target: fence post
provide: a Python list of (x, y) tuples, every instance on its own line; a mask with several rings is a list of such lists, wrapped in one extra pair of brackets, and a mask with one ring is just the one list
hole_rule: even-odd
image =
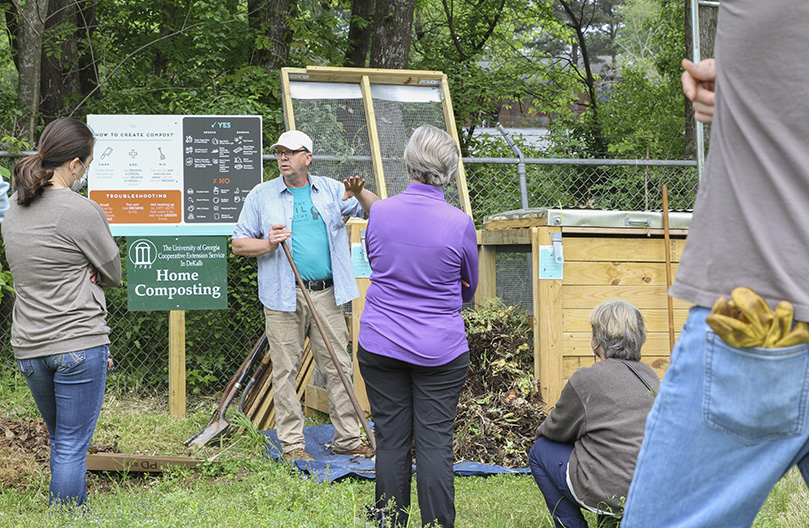
[(170, 415), (179, 418), (184, 418), (186, 414), (186, 393), (185, 330), (185, 311), (179, 310), (170, 310), (169, 315), (169, 408)]

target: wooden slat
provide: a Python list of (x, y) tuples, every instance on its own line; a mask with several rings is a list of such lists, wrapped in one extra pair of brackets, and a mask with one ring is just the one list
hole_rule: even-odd
[[(562, 296), (562, 309), (566, 310), (576, 308), (591, 309), (603, 301), (621, 299), (631, 303), (642, 311), (649, 309), (667, 309), (667, 291), (665, 285), (657, 286), (568, 286), (564, 285)], [(674, 309), (684, 309), (691, 308), (691, 304), (678, 299), (674, 299)]]
[(172, 309), (169, 313), (169, 364), (168, 368), (169, 388), (169, 411), (171, 416), (183, 419), (186, 415), (186, 342), (185, 311)]
[(188, 457), (166, 456), (133, 455), (114, 453), (94, 453), (87, 455), (86, 465), (88, 470), (93, 471), (151, 472), (161, 472), (170, 466), (190, 468), (195, 467), (206, 461)]
[[(608, 262), (591, 262), (569, 261), (564, 263), (564, 286), (569, 285), (656, 286), (666, 285), (666, 267), (664, 263)], [(676, 265), (672, 269), (676, 271)]]
[[(562, 318), (562, 280), (539, 280), (537, 273), (532, 275), (534, 326), (535, 374), (540, 383), (541, 397), (545, 403), (557, 400), (562, 388), (562, 344), (561, 340)], [(552, 245), (552, 234), (555, 229), (537, 228), (532, 228), (532, 262), (539, 262), (539, 245)]]
[[(597, 228), (600, 235), (611, 235), (625, 237), (641, 236), (644, 237), (662, 237), (664, 234), (664, 230), (659, 228), (646, 229), (644, 228), (627, 228)], [(564, 233), (571, 234), (583, 234), (588, 235), (592, 233), (594, 228), (590, 227), (572, 226), (566, 226), (562, 228)], [(670, 229), (670, 236), (676, 236), (685, 237), (688, 233), (688, 229)]]
[[(592, 309), (569, 309), (563, 311), (563, 332), (591, 332), (591, 327), (589, 321), (589, 316)], [(647, 332), (664, 332), (668, 331), (667, 311), (662, 309), (647, 309), (642, 311), (646, 326)], [(687, 309), (674, 310), (675, 320), (675, 329), (679, 330), (682, 326), (689, 313)]]
[(286, 68), (282, 68), (281, 72), (283, 103), (283, 109), (285, 124), (287, 130), (295, 130), (296, 126), (290, 89), (289, 84), (289, 79), (288, 74), (290, 69)]
[(326, 388), (311, 384), (309, 384), (306, 388), (304, 399), (306, 408), (315, 410), (324, 413), (329, 413), (328, 394)]
[(492, 231), (484, 230), (477, 230), (478, 245), (524, 245), (529, 246), (531, 243), (530, 230), (524, 229), (519, 230)]
[[(563, 241), (565, 260), (565, 265), (571, 262), (578, 261), (636, 262), (665, 262), (665, 248), (661, 239), (656, 237), (623, 238), (611, 237), (597, 237), (563, 236)], [(674, 237), (671, 241), (672, 247), (672, 262), (679, 262), (685, 240)]]
[[(367, 413), (370, 413), (370, 406), (367, 395), (365, 383), (360, 371), (356, 355), (358, 348), (358, 335), (360, 327), (360, 320), (364, 307), (367, 290), (370, 286), (371, 282), (369, 278), (357, 278), (356, 281), (359, 292), (359, 296), (352, 301), (352, 325), (350, 332), (352, 339), (353, 369), (353, 376), (354, 392), (361, 409)], [(350, 241), (355, 242), (360, 240), (361, 230), (366, 228), (367, 223), (363, 224), (350, 224), (349, 229)]]
[(361, 85), (367, 130), (368, 130), (369, 142), (375, 179), (376, 193), (381, 200), (388, 197), (386, 180), (385, 179), (377, 127), (370, 82), (368, 76), (361, 76)]
[[(447, 131), (455, 140), (460, 148), (460, 140), (458, 136), (456, 124), (447, 77), (445, 74), (442, 74), (441, 82), (442, 98), (442, 105)], [(458, 162), (458, 171), (456, 177), (456, 184), (458, 191), (462, 210), (472, 217), (472, 210), (463, 160), (459, 157)]]
[(492, 247), (479, 246), (479, 261), (478, 265), (479, 271), (479, 281), (475, 296), (475, 302), (477, 307), (481, 307), (488, 301), (497, 296), (496, 285), (496, 249)]
[(403, 70), (360, 68), (326, 67), (320, 66), (309, 66), (305, 69), (295, 68), (282, 68), (289, 74), (294, 76), (307, 75), (308, 81), (331, 82), (351, 82), (356, 83), (359, 76), (367, 75), (372, 83), (389, 84), (414, 85), (424, 80), (435, 81), (440, 81), (444, 75), (441, 71), (418, 70)]
[[(565, 332), (562, 333), (563, 353), (564, 357), (575, 356), (580, 356), (589, 358), (593, 358), (593, 353), (590, 344), (591, 333), (587, 332)], [(642, 355), (665, 356), (669, 356), (669, 344), (667, 332), (655, 332), (647, 334), (647, 341), (642, 348)], [(674, 335), (679, 339), (679, 332)]]

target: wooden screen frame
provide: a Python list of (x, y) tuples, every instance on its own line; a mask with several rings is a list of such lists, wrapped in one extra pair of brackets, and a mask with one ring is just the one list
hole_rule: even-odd
[[(442, 105), (447, 131), (460, 147), (447, 78), (441, 71), (397, 70), (309, 66), (305, 68), (282, 68), (281, 73), (282, 80), (284, 117), (287, 130), (295, 130), (296, 126), (289, 81), (297, 81), (350, 83), (359, 85), (362, 93), (377, 194), (381, 198), (387, 198), (387, 187), (384, 172), (371, 90), (371, 84), (408, 85), (423, 85), (440, 86), (442, 95)], [(463, 163), (460, 157), (456, 182), (462, 210), (471, 217), (472, 211)]]

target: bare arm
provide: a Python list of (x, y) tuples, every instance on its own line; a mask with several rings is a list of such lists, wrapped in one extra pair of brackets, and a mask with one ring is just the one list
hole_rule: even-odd
[(281, 242), (292, 236), (290, 231), (283, 228), (287, 227), (283, 224), (275, 224), (270, 230), (268, 238), (264, 239), (250, 238), (234, 238), (232, 241), (232, 250), (234, 254), (251, 257), (256, 257), (276, 250)]
[(346, 191), (342, 199), (345, 201), (352, 197), (356, 198), (367, 215), (369, 214), (371, 205), (380, 198), (375, 193), (363, 188), (366, 181), (358, 176), (353, 176), (343, 181)]
[(715, 98), (714, 85), (716, 77), (715, 59), (705, 59), (696, 64), (684, 58), (682, 64), (684, 71), (681, 78), (684, 93), (691, 102), (695, 113), (695, 119), (703, 123), (711, 124), (715, 106)]

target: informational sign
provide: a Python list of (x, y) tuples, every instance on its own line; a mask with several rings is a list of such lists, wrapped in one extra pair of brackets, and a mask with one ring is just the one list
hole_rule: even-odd
[(563, 280), (563, 264), (556, 260), (553, 246), (539, 246), (539, 279), (552, 280)]
[(88, 122), (96, 137), (94, 159), (88, 172), (89, 196), (100, 205), (108, 218), (113, 235), (143, 236), (162, 235), (230, 235), (237, 220), (245, 197), (253, 187), (262, 181), (262, 119), (257, 116), (89, 115)]
[(127, 237), (127, 267), (128, 311), (188, 310), (201, 309), (227, 309), (227, 238), (223, 236), (188, 236), (184, 237)]
[(361, 243), (351, 243), (351, 250), (352, 266), (356, 278), (370, 278), (371, 272), (370, 264), (364, 251), (364, 249)]

